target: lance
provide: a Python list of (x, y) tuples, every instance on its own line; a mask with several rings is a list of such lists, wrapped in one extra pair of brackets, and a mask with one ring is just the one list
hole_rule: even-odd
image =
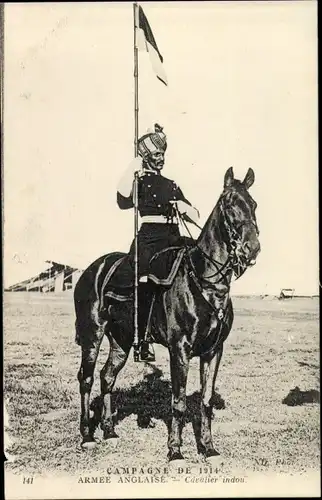
[[(134, 338), (133, 342), (134, 354), (134, 361), (139, 361), (139, 346), (138, 323), (138, 310), (139, 306), (138, 301), (138, 261), (139, 257), (138, 252), (138, 172), (135, 172), (133, 189), (134, 215), (134, 272), (135, 276), (134, 281)], [(138, 119), (139, 108), (138, 93), (138, 56), (137, 37), (138, 15), (138, 6), (136, 1), (133, 5), (134, 31), (134, 156), (138, 157), (138, 136), (139, 132)]]

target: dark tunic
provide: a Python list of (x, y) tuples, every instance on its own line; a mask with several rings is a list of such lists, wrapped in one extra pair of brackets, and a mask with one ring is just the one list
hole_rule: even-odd
[[(191, 205), (175, 182), (159, 174), (146, 173), (138, 179), (138, 208), (140, 216), (162, 215), (168, 218), (168, 223), (142, 223), (138, 235), (139, 267), (139, 275), (141, 276), (147, 273), (150, 260), (154, 254), (168, 247), (182, 244), (182, 242), (177, 224), (173, 222), (174, 210), (170, 201), (175, 200), (181, 200), (190, 205)], [(129, 197), (125, 197), (117, 191), (117, 202), (120, 209), (129, 209), (134, 207), (132, 193)], [(132, 263), (134, 262), (134, 241), (133, 241), (129, 252)]]

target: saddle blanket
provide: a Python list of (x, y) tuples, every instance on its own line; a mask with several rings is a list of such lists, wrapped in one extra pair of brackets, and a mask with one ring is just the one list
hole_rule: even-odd
[[(103, 284), (103, 292), (104, 296), (120, 301), (132, 300), (133, 296), (134, 278), (134, 269), (132, 264), (128, 255), (124, 255), (114, 261), (112, 265), (106, 273)], [(150, 262), (149, 269), (147, 276), (148, 280), (157, 285), (167, 287), (171, 286), (180, 266), (187, 248), (179, 246), (166, 248), (153, 256)]]

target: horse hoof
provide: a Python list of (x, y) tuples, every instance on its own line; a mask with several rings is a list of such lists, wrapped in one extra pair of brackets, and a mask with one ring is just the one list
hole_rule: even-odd
[(152, 421), (150, 416), (140, 416), (142, 415), (138, 416), (137, 421), (138, 427), (143, 428), (154, 428), (156, 424)]
[(93, 450), (97, 445), (96, 441), (83, 441), (81, 445), (82, 449), (85, 450)]
[(115, 431), (114, 430), (112, 431), (105, 431), (103, 434), (103, 440), (105, 441), (114, 442), (112, 441), (117, 441), (119, 437)]
[(171, 465), (175, 466), (179, 466), (185, 462), (183, 455), (182, 456), (181, 452), (176, 452), (170, 453), (169, 451), (168, 455), (168, 459)]

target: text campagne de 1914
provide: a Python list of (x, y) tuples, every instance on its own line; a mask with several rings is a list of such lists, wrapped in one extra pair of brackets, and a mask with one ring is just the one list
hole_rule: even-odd
[(80, 475), (76, 481), (80, 484), (107, 484), (117, 483), (124, 484), (128, 483), (135, 484), (152, 484), (174, 482), (184, 482), (189, 484), (200, 483), (245, 483), (246, 478), (242, 476), (224, 474), (219, 468), (215, 467), (195, 466), (197, 467), (178, 467), (174, 468), (164, 467), (107, 467), (104, 473), (97, 474), (93, 473)]

